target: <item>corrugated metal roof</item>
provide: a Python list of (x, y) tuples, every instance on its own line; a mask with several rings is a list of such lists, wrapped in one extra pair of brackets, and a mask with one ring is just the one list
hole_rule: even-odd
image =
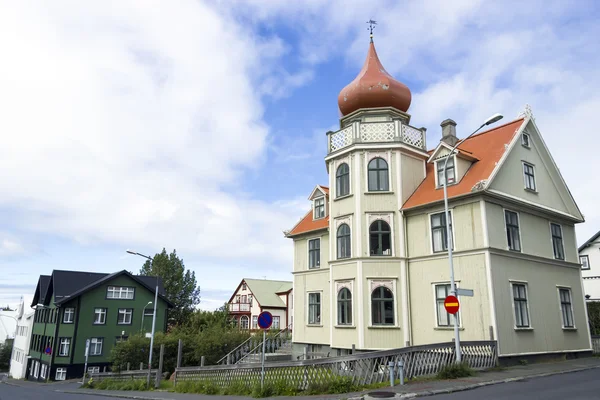
[(244, 279), (247, 285), (254, 297), (262, 307), (285, 307), (285, 304), (277, 294), (278, 293), (285, 292), (292, 289), (292, 281), (286, 281), (265, 280), (253, 279)]

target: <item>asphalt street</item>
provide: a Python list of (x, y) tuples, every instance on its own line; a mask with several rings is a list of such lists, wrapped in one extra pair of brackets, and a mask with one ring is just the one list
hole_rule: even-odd
[(600, 399), (600, 371), (596, 369), (538, 378), (533, 378), (515, 382), (494, 385), (472, 390), (457, 392), (450, 394), (433, 396), (434, 400), (494, 400), (498, 399), (523, 400), (543, 399), (548, 400), (587, 400)]
[(0, 383), (0, 400), (79, 400), (83, 399), (88, 400), (123, 400), (122, 398), (87, 395), (60, 393), (55, 391), (55, 385), (41, 385), (15, 386), (4, 383)]

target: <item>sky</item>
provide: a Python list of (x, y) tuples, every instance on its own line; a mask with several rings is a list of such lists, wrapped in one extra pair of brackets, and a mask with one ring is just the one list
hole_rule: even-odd
[(113, 1), (1, 2), (0, 7), (0, 138), (0, 305), (31, 301), (39, 275), (58, 269), (107, 272), (123, 270), (138, 272), (145, 259), (127, 254), (126, 248), (150, 255), (175, 249), (201, 285), (201, 309), (213, 310), (225, 303), (242, 278), (292, 279), (292, 241), (283, 236), (310, 208), (308, 196), (316, 184), (328, 184), (324, 160), (327, 146), (325, 132), (339, 127), (338, 92), (358, 74), (368, 50), (367, 20), (376, 19), (375, 44), (385, 69), (412, 90), (411, 125), (426, 128), (430, 148), (441, 139), (440, 122), (447, 118), (456, 120), (458, 136), (465, 136), (497, 111), (510, 120), (530, 104), (543, 137), (586, 219), (576, 230), (579, 245), (600, 229), (600, 186), (592, 171), (599, 171), (597, 117), (600, 106), (600, 24), (600, 6), (596, 2), (447, 0), (401, 1), (308, 0), (297, 2), (270, 0), (176, 1)]

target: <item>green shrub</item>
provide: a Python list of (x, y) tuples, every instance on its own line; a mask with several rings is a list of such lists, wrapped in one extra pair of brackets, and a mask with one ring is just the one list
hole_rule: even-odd
[(352, 378), (348, 377), (336, 377), (331, 380), (327, 393), (334, 394), (349, 393), (357, 390), (358, 386), (354, 384)]
[(439, 371), (437, 375), (437, 379), (453, 379), (472, 376), (474, 372), (467, 363), (463, 362), (462, 363), (452, 364), (446, 366)]
[(298, 389), (294, 386), (289, 385), (285, 379), (281, 379), (276, 381), (273, 385), (273, 395), (278, 396), (294, 396), (298, 394)]
[(262, 388), (261, 387), (260, 382), (254, 384), (254, 386), (252, 392), (252, 397), (257, 398), (263, 398), (273, 396), (274, 392), (272, 384), (267, 384), (266, 382)]
[(524, 366), (528, 365), (528, 360), (524, 359), (520, 359), (522, 360), (519, 360), (519, 364)]

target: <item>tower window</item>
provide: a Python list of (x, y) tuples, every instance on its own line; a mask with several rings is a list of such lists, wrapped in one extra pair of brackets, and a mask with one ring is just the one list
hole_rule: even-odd
[(349, 167), (347, 163), (342, 163), (338, 168), (336, 172), (336, 197), (340, 197), (345, 196), (349, 194)]
[(370, 241), (370, 255), (391, 255), (391, 230), (389, 225), (386, 221), (378, 220), (371, 224), (369, 229)]
[(387, 162), (381, 158), (374, 158), (369, 162), (368, 167), (368, 191), (389, 191), (389, 171)]
[(347, 288), (342, 288), (338, 294), (338, 325), (352, 325), (352, 296), (350, 290)]
[(351, 255), (351, 242), (350, 229), (347, 224), (343, 224), (338, 227), (337, 233), (337, 259), (345, 258), (349, 258)]
[(392, 291), (386, 287), (382, 286), (378, 286), (371, 294), (372, 308), (372, 325), (394, 325), (394, 297)]

